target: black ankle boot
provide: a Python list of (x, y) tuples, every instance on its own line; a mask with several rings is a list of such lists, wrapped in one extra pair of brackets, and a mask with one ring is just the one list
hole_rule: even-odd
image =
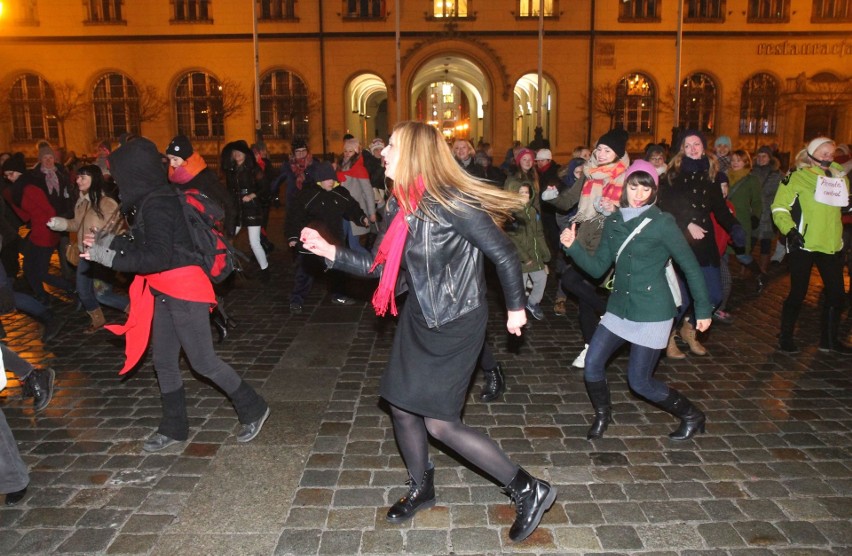
[(587, 434), (587, 440), (602, 438), (612, 420), (610, 393), (606, 380), (585, 383), (589, 397), (595, 410), (595, 419)]
[(408, 493), (402, 497), (388, 510), (386, 520), (392, 523), (400, 523), (412, 518), (419, 511), (433, 507), (436, 503), (436, 499), (434, 485), (434, 467), (432, 466), (425, 471), (420, 482), (416, 483), (412, 477), (408, 480), (409, 489)]
[(504, 487), (504, 492), (511, 497), (516, 507), (516, 518), (509, 532), (510, 539), (515, 542), (519, 542), (525, 539), (537, 528), (544, 514), (552, 505), (556, 498), (557, 490), (545, 481), (534, 478), (522, 468), (519, 468), (515, 476), (509, 484)]
[(482, 370), (485, 378), (485, 383), (482, 389), (479, 401), (488, 403), (498, 399), (505, 390), (505, 378), (500, 363), (494, 369), (488, 370)]
[(24, 391), (24, 395), (33, 397), (33, 408), (35, 412), (39, 412), (46, 408), (52, 398), (54, 390), (55, 372), (52, 368), (48, 368), (41, 370), (34, 369), (23, 379)]
[(840, 314), (841, 310), (837, 307), (824, 307), (821, 321), (821, 337), (819, 346), (819, 350), (825, 352), (829, 351), (847, 355), (852, 353), (852, 349), (841, 341), (839, 337)]
[(681, 419), (681, 422), (677, 430), (668, 435), (673, 440), (687, 440), (699, 432), (704, 434), (705, 430), (706, 416), (699, 410), (684, 396), (674, 389), (670, 388), (668, 397), (664, 400), (657, 403), (661, 408)]
[(226, 338), (228, 334), (228, 329), (227, 322), (224, 318), (219, 311), (214, 309), (214, 311), (210, 313), (210, 320), (212, 325), (216, 328), (218, 336), (218, 343), (222, 343)]

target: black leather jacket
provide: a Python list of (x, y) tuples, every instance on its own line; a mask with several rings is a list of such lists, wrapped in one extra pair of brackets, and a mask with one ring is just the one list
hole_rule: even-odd
[[(410, 273), (413, 283), (396, 289), (397, 295), (408, 289), (417, 297), (428, 326), (434, 328), (450, 322), (485, 303), (486, 292), (483, 255), (488, 257), (495, 265), (504, 293), (506, 305), (509, 310), (522, 310), (526, 302), (519, 258), (512, 242), (493, 222), (487, 213), (461, 203), (455, 203), (456, 210), (452, 212), (432, 201), (431, 207), (436, 219), (428, 219), (420, 210), (406, 217), (410, 227), (405, 250), (403, 263)], [(328, 266), (353, 274), (379, 276), (383, 268), (377, 268), (371, 275), (372, 256), (338, 247), (335, 260)], [(421, 204), (430, 202), (428, 196), (422, 200)]]

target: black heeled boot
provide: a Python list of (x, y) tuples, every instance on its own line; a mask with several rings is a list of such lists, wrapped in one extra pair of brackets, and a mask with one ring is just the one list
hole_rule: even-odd
[(657, 403), (661, 408), (681, 419), (681, 422), (677, 430), (669, 434), (670, 439), (679, 441), (686, 440), (692, 437), (698, 432), (705, 433), (706, 415), (695, 407), (690, 400), (674, 389), (670, 388), (667, 398)]
[(218, 343), (222, 343), (227, 337), (228, 333), (228, 327), (227, 322), (220, 312), (214, 308), (214, 311), (210, 313), (210, 320), (217, 332), (218, 336)]
[(595, 419), (587, 434), (587, 440), (602, 438), (610, 423), (612, 423), (612, 417), (610, 393), (606, 380), (586, 383), (587, 392), (595, 410)]
[(519, 542), (527, 538), (538, 526), (544, 514), (553, 505), (558, 492), (548, 482), (534, 478), (522, 468), (519, 468), (515, 476), (509, 484), (504, 487), (504, 492), (511, 497), (516, 507), (516, 518), (509, 532), (510, 539), (515, 542)]
[(421, 480), (418, 484), (411, 476), (408, 481), (409, 489), (407, 493), (391, 506), (387, 513), (386, 520), (392, 523), (400, 523), (412, 518), (419, 511), (433, 507), (436, 503), (436, 498), (434, 486), (434, 467), (430, 464), (429, 468), (425, 470)]
[(825, 352), (829, 351), (847, 355), (852, 354), (852, 349), (841, 341), (839, 337), (840, 316), (841, 310), (837, 307), (823, 307), (821, 323), (821, 334), (819, 350)]
[(502, 367), (499, 363), (494, 369), (488, 370), (483, 370), (485, 382), (480, 395), (480, 401), (486, 403), (494, 401), (500, 397), (505, 390), (505, 378), (502, 369)]

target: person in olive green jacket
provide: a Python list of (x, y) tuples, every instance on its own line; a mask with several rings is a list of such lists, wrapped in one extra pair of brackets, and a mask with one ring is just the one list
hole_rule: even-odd
[(670, 257), (681, 267), (694, 299), (697, 331), (707, 330), (711, 323), (712, 308), (701, 268), (673, 217), (654, 206), (657, 197), (658, 181), (657, 173), (650, 163), (641, 160), (633, 163), (626, 173), (619, 210), (606, 218), (601, 241), (596, 252), (590, 253), (577, 241), (574, 226), (563, 231), (561, 241), (567, 255), (592, 276), (601, 276), (615, 263), (614, 284), (605, 313), (591, 340), (586, 358), (584, 376), (588, 393), (595, 411), (595, 420), (587, 435), (587, 439), (601, 438), (612, 419), (610, 395), (605, 373), (605, 365), (614, 352), (625, 343), (631, 343), (628, 376), (630, 389), (682, 420), (678, 428), (668, 436), (674, 440), (684, 440), (705, 429), (706, 416), (680, 393), (654, 377), (653, 373), (662, 349), (666, 348), (677, 308), (666, 278), (665, 267)]
[(521, 210), (513, 212), (513, 221), (505, 230), (517, 249), (521, 263), (521, 269), (525, 285), (531, 284), (531, 288), (527, 298), (526, 309), (536, 320), (541, 320), (545, 317), (540, 305), (546, 287), (548, 271), (547, 264), (551, 259), (551, 253), (546, 243), (540, 213), (535, 209), (532, 188), (526, 184), (521, 184), (517, 192), (527, 199), (525, 206)]
[(821, 317), (819, 350), (850, 354), (852, 349), (841, 340), (839, 333), (841, 314), (844, 307), (843, 252), (841, 209), (849, 204), (849, 180), (841, 166), (834, 162), (835, 141), (826, 137), (814, 138), (796, 157), (796, 169), (783, 180), (771, 206), (774, 223), (786, 238), (790, 272), (790, 291), (782, 307), (779, 347), (782, 352), (794, 353), (799, 351), (793, 337), (796, 322), (807, 292), (811, 276), (812, 267), (816, 265), (823, 283), (824, 298)]
[(730, 156), (730, 167), (727, 173), (729, 180), (728, 200), (733, 204), (735, 216), (745, 232), (745, 247), (742, 251), (738, 248), (734, 248), (738, 262), (748, 268), (756, 278), (758, 292), (762, 291), (766, 283), (766, 275), (760, 268), (752, 255), (753, 241), (752, 235), (753, 231), (759, 224), (763, 208), (762, 191), (761, 184), (757, 177), (751, 173), (751, 158), (747, 152), (741, 149), (737, 149)]

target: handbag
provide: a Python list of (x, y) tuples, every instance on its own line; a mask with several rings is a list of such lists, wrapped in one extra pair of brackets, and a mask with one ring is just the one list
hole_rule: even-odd
[[(680, 307), (683, 302), (678, 278), (674, 269), (671, 258), (666, 261), (665, 270), (665, 274), (666, 280), (676, 307)], [(615, 262), (617, 263), (618, 258), (625, 247), (644, 227), (653, 220), (649, 218), (645, 218), (628, 236), (622, 244), (616, 254)], [(606, 282), (607, 289), (612, 289), (612, 284), (614, 281), (614, 271), (612, 277)]]
[(68, 243), (66, 247), (66, 251), (65, 253), (68, 264), (75, 266), (79, 266), (80, 256), (80, 252), (78, 247), (78, 243), (76, 239)]

